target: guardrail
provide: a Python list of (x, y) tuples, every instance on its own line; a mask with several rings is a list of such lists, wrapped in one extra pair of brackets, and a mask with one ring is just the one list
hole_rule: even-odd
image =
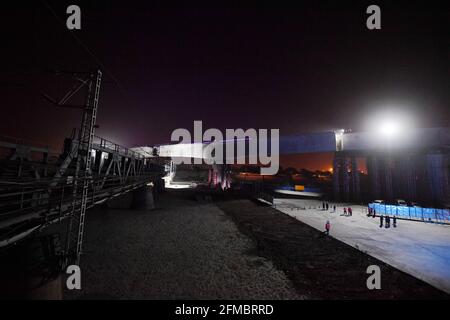
[(412, 207), (391, 205), (374, 203), (370, 203), (368, 208), (374, 209), (376, 215), (386, 215), (403, 219), (417, 221), (428, 222), (432, 222), (446, 224), (450, 224), (450, 209), (422, 208), (424, 207)]
[(108, 150), (127, 156), (132, 156), (138, 159), (144, 159), (144, 155), (143, 154), (130, 149), (130, 148), (125, 147), (113, 142), (106, 139), (98, 136), (94, 136), (93, 143), (93, 145), (99, 148)]
[[(162, 174), (162, 168), (150, 162), (140, 153), (100, 137), (94, 136), (92, 150), (93, 164), (89, 175), (77, 175), (77, 141), (72, 138), (65, 139), (64, 152), (56, 157), (48, 158), (48, 149), (32, 147), (20, 144), (19, 140), (10, 139), (6, 142), (0, 140), (0, 248), (11, 244), (20, 239), (53, 223), (77, 214), (82, 203), (82, 199), (86, 199), (85, 203), (88, 208), (124, 193), (129, 192), (150, 182), (158, 182)], [(83, 191), (80, 187), (87, 181), (87, 188)], [(77, 136), (75, 130), (71, 136)]]

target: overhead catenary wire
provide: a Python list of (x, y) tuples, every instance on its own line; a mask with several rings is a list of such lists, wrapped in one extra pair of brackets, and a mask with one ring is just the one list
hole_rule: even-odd
[[(70, 35), (86, 52), (101, 68), (113, 81), (120, 90), (125, 91), (123, 87), (120, 83), (116, 76), (110, 71), (106, 67), (105, 65), (90, 49), (74, 32), (67, 31)], [(61, 19), (53, 9), (47, 2), (46, 0), (40, 0), (43, 4), (55, 18), (58, 22), (65, 26), (65, 22)]]

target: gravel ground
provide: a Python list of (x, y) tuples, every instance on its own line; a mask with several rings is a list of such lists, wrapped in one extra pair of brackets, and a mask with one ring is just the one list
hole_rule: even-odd
[(168, 191), (158, 197), (155, 210), (94, 209), (88, 212), (86, 220), (84, 253), (81, 264), (82, 278), (82, 291), (64, 291), (65, 299), (250, 299), (301, 299), (306, 297), (298, 294), (290, 280), (267, 259), (257, 255), (255, 245), (251, 239), (239, 232), (232, 220), (212, 202), (196, 199), (191, 191)]
[[(81, 263), (82, 281), (82, 291), (64, 289), (63, 299), (419, 299), (449, 299), (449, 295), (330, 236), (325, 236), (318, 230), (269, 206), (265, 206), (236, 195), (227, 193), (213, 194), (213, 202), (210, 195), (188, 190), (173, 190), (160, 195), (156, 202), (156, 209), (111, 209), (97, 208), (87, 212), (84, 252)], [(3, 277), (2, 284), (8, 284), (3, 291), (7, 298), (26, 296), (43, 299), (47, 297), (57, 299), (58, 283), (65, 283), (65, 277), (40, 291), (27, 292), (27, 279), (31, 281), (27, 261), (28, 253), (35, 252), (31, 243), (11, 251), (6, 264), (1, 264)], [(367, 290), (367, 266), (376, 264), (381, 268), (382, 290)], [(62, 232), (66, 227), (62, 224), (48, 229), (48, 233)], [(116, 205), (125, 205), (127, 197), (116, 200)]]

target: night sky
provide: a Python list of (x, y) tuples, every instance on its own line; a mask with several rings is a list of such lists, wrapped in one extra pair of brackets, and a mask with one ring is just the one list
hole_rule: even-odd
[[(169, 2), (117, 2), (39, 1), (2, 5), (0, 26), (2, 31), (2, 63), (0, 79), (1, 106), (0, 135), (7, 135), (45, 143), (58, 150), (63, 140), (80, 121), (80, 111), (54, 107), (41, 97), (42, 91), (56, 97), (72, 84), (61, 75), (55, 77), (54, 70), (84, 71), (99, 67), (105, 72), (99, 105), (97, 134), (128, 146), (150, 145), (169, 142), (171, 131), (181, 127), (191, 129), (194, 120), (203, 120), (204, 128), (279, 128), (282, 134), (330, 130), (340, 128), (364, 130), (367, 120), (377, 109), (390, 106), (411, 112), (417, 120), (416, 126), (448, 126), (450, 121), (449, 67), (450, 49), (449, 25), (450, 11), (436, 1), (399, 1), (389, 4), (379, 1), (309, 1), (304, 3), (299, 1), (283, 5), (279, 2), (259, 1), (244, 7), (232, 2), (189, 2), (190, 6)], [(65, 26), (66, 8), (68, 4), (79, 4), (82, 11), (82, 30), (69, 32)], [(382, 9), (382, 30), (371, 31), (366, 28), (366, 7), (377, 3)], [(329, 156), (304, 160), (307, 167), (328, 168)]]

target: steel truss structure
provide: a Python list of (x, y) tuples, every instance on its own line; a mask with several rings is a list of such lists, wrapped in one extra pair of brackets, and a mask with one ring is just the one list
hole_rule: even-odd
[(65, 104), (73, 96), (72, 92), (78, 92), (84, 86), (87, 90), (85, 105), (79, 107), (83, 111), (80, 129), (73, 131), (71, 136), (65, 139), (62, 154), (55, 154), (46, 147), (8, 137), (0, 137), (0, 248), (8, 246), (30, 235), (64, 219), (69, 219), (66, 243), (64, 265), (74, 263), (78, 264), (82, 253), (85, 214), (86, 210), (109, 199), (142, 187), (152, 182), (157, 185), (164, 172), (162, 167), (154, 164), (142, 154), (119, 145), (98, 136), (94, 134), (101, 79), (101, 71), (92, 73), (63, 98), (57, 105)]

